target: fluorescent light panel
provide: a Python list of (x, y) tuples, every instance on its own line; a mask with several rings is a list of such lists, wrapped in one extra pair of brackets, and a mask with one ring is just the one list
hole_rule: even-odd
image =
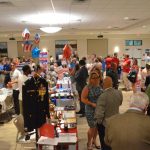
[(27, 16), (22, 18), (22, 20), (27, 22), (30, 23), (34, 24), (49, 25), (47, 24), (52, 25), (67, 24), (72, 23), (80, 19), (78, 16), (76, 16), (68, 14), (64, 14), (60, 13), (62, 14), (56, 13), (57, 14), (51, 13), (45, 13), (41, 14), (41, 13), (39, 14), (35, 14)]

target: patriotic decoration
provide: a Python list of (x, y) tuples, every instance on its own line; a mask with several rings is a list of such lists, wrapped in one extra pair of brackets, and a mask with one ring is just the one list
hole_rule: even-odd
[(48, 69), (48, 52), (46, 51), (42, 51), (44, 50), (40, 51), (39, 58), (39, 64), (43, 66), (47, 71)]
[(35, 44), (39, 44), (40, 40), (40, 35), (37, 33), (36, 32), (34, 39)]
[(28, 29), (26, 27), (22, 33), (22, 36), (24, 41), (22, 45), (23, 47), (23, 51), (26, 52), (31, 52), (32, 46), (33, 45), (32, 41), (29, 41), (30, 35), (30, 33)]
[(30, 52), (32, 48), (33, 43), (30, 41), (24, 41), (23, 44), (23, 51), (26, 52)]
[(32, 58), (39, 58), (40, 50), (38, 47), (36, 47), (32, 49)]
[(67, 61), (69, 59), (72, 53), (72, 51), (70, 45), (66, 44), (63, 49), (63, 59), (64, 57)]
[(28, 40), (30, 37), (30, 33), (28, 29), (26, 27), (22, 33), (22, 36), (24, 40)]

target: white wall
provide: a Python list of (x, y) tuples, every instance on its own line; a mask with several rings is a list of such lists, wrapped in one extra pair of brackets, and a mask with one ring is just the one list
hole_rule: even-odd
[[(49, 55), (51, 55), (55, 56), (55, 40), (77, 40), (77, 46), (79, 57), (82, 58), (83, 56), (87, 56), (87, 39), (97, 39), (97, 36), (95, 35), (80, 36), (76, 35), (71, 35), (73, 36), (55, 36), (41, 37), (41, 40), (39, 45), (40, 49), (47, 48), (45, 49), (49, 50)], [(121, 35), (117, 34), (119, 35), (104, 35), (105, 38), (108, 39), (108, 53), (113, 55), (115, 46), (118, 46), (120, 49), (119, 56), (122, 56), (123, 53), (125, 53), (125, 40), (129, 40), (136, 39), (141, 40), (143, 41), (143, 45), (139, 48), (142, 48), (144, 52), (145, 49), (150, 48), (150, 35)], [(17, 41), (21, 41), (23, 39), (21, 38), (17, 38), (16, 41), (9, 41), (8, 39), (4, 38), (2, 39), (0, 39), (0, 41), (5, 42), (9, 42), (7, 43), (8, 47), (8, 56), (11, 57), (16, 57), (18, 56), (17, 47)]]

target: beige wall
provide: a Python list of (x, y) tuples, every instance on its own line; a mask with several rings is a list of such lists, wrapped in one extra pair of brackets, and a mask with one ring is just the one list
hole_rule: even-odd
[(108, 40), (106, 39), (88, 39), (87, 42), (87, 51), (88, 55), (96, 54), (96, 56), (102, 56), (106, 57), (108, 53)]
[[(41, 37), (41, 40), (39, 46), (40, 49), (47, 48), (45, 49), (49, 50), (49, 54), (55, 56), (55, 40), (77, 40), (77, 45), (78, 53), (80, 58), (84, 56), (87, 56), (87, 39), (97, 39), (97, 37), (96, 35), (92, 35), (82, 36), (73, 35), (71, 36), (57, 36)], [(124, 41), (128, 39), (130, 40), (135, 39), (143, 40), (143, 45), (139, 48), (142, 48), (143, 52), (146, 48), (150, 48), (150, 35), (139, 35), (141, 36), (133, 35), (104, 35), (105, 38), (108, 39), (108, 53), (113, 55), (115, 46), (118, 46), (120, 49), (119, 56), (122, 56), (123, 53), (125, 53), (125, 48), (126, 48), (124, 44), (125, 44)], [(8, 38), (2, 38), (4, 39), (0, 39), (0, 41), (5, 42), (7, 42), (8, 48), (8, 56), (11, 57), (16, 57), (18, 56), (17, 47), (17, 41), (21, 41), (22, 39), (23, 38), (18, 38), (14, 41), (9, 41)]]
[(15, 41), (5, 41), (7, 42), (8, 50), (8, 57), (12, 58), (17, 57), (18, 57), (17, 44), (17, 42)]

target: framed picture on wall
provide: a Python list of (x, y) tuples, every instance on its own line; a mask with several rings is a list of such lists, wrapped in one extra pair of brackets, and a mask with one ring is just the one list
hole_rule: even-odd
[(77, 52), (77, 40), (55, 40), (55, 52), (56, 60), (58, 60), (62, 58), (63, 53), (63, 49), (66, 44), (69, 44), (71, 46), (72, 52), (73, 54), (76, 50)]
[(7, 43), (8, 42), (0, 42), (0, 57), (7, 57), (8, 56)]

